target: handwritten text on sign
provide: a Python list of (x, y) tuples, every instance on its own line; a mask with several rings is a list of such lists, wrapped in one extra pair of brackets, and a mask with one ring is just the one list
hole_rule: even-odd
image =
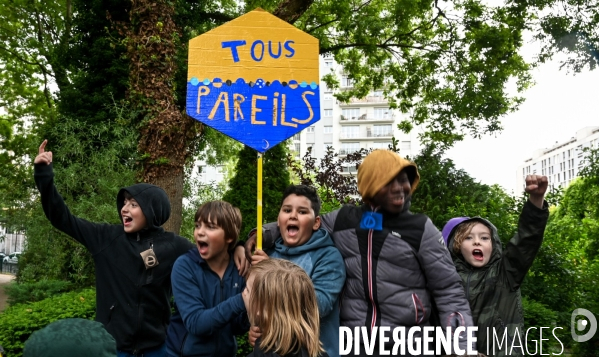
[(188, 115), (261, 152), (265, 151), (320, 119), (320, 92), (318, 84), (318, 44), (317, 40), (268, 13), (261, 11), (253, 11), (241, 17), (190, 41), (190, 51), (187, 96), (187, 111)]

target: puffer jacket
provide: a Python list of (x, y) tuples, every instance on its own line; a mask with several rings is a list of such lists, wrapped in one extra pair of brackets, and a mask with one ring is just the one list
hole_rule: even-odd
[[(532, 264), (541, 246), (549, 214), (547, 203), (540, 209), (527, 200), (519, 217), (517, 232), (513, 238), (508, 242), (504, 251), (495, 226), (487, 220), (479, 217), (468, 219), (462, 222), (477, 220), (489, 227), (493, 236), (492, 254), (488, 263), (483, 267), (475, 268), (465, 261), (463, 256), (450, 249), (452, 258), (458, 272), (462, 279), (464, 287), (472, 312), (475, 323), (478, 327), (477, 342), (477, 350), (489, 356), (520, 356), (524, 354), (521, 348), (516, 347), (510, 352), (512, 345), (521, 347), (524, 333), (522, 302), (520, 292), (520, 286)], [(497, 336), (496, 340), (501, 341), (506, 332), (506, 340), (501, 348), (497, 345), (493, 350), (493, 328)], [(455, 227), (451, 231), (448, 238), (448, 248), (453, 246)], [(515, 339), (516, 328), (520, 337)]]
[[(389, 326), (392, 330), (396, 327), (429, 326), (434, 298), (441, 327), (473, 326), (471, 314), (459, 276), (444, 245), (441, 234), (428, 217), (420, 214), (414, 214), (409, 211), (410, 203), (407, 201), (402, 212), (394, 215), (383, 211), (383, 229), (379, 231), (360, 229), (360, 221), (363, 213), (370, 210), (369, 206), (364, 205), (360, 207), (347, 205), (337, 210), (321, 216), (322, 228), (330, 233), (345, 262), (346, 272), (346, 281), (341, 300), (340, 318), (342, 326), (350, 327), (367, 326), (371, 331), (374, 326)], [(268, 247), (274, 240), (271, 232), (278, 233), (276, 223), (264, 225), (263, 246)], [(467, 339), (462, 338), (459, 345), (461, 349), (466, 349)]]
[[(115, 339), (119, 350), (135, 354), (145, 350), (157, 348), (165, 342), (166, 329), (170, 319), (171, 270), (176, 259), (194, 246), (190, 241), (171, 232), (167, 232), (161, 227), (170, 217), (170, 205), (167, 194), (157, 186), (142, 183), (121, 189), (117, 197), (117, 209), (120, 217), (120, 211), (124, 204), (124, 192), (127, 191), (139, 203), (147, 222), (147, 228), (134, 233), (126, 233), (122, 224), (103, 224), (90, 222), (72, 215), (55, 186), (52, 165), (36, 164), (34, 168), (34, 178), (40, 194), (44, 213), (54, 227), (65, 233), (84, 245), (91, 253), (95, 266), (96, 288), (96, 318)], [(140, 253), (149, 249), (152, 247), (159, 264), (147, 270)]]

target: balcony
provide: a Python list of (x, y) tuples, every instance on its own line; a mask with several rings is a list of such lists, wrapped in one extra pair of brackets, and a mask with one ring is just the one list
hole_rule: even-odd
[(393, 135), (393, 130), (378, 131), (374, 131), (366, 129), (367, 130), (361, 130), (357, 132), (343, 132), (339, 133), (339, 141), (349, 140), (372, 139), (390, 139)]
[(340, 102), (339, 104), (341, 107), (359, 104), (383, 104), (388, 103), (388, 101), (385, 97), (381, 96), (367, 96), (363, 98), (352, 98), (347, 102)]
[[(340, 118), (340, 123), (343, 124), (348, 124), (351, 122), (357, 121), (364, 122), (378, 122), (385, 123), (394, 122), (395, 119), (393, 114), (391, 114), (382, 118), (379, 118), (369, 117), (365, 114), (358, 116), (350, 116), (352, 117), (341, 115)], [(356, 123), (351, 123), (354, 124)]]
[(357, 173), (357, 168), (354, 166), (342, 166), (340, 173), (342, 174), (349, 175), (347, 174), (356, 175)]
[(361, 149), (340, 149), (338, 153), (339, 155), (343, 156), (352, 154), (360, 150)]

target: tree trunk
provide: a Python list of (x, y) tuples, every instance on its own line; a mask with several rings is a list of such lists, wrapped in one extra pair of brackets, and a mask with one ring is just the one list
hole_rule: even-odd
[(130, 86), (128, 96), (131, 102), (133, 110), (138, 110), (140, 114), (140, 140), (138, 146), (142, 169), (140, 175), (141, 181), (158, 185), (165, 190), (171, 201), (171, 215), (169, 221), (163, 226), (168, 230), (179, 234), (182, 221), (182, 205), (184, 174), (184, 167), (193, 147), (192, 142), (197, 139), (201, 125), (177, 108), (173, 83), (177, 68), (175, 58), (179, 32), (173, 20), (174, 6), (167, 1), (133, 0), (130, 17), (132, 25), (126, 30), (128, 41), (128, 54), (131, 61), (130, 68)]
[(171, 213), (170, 218), (163, 226), (167, 231), (171, 231), (179, 234), (182, 223), (182, 204), (184, 180), (184, 170), (171, 166), (168, 167), (162, 167), (159, 175), (153, 178), (152, 183), (163, 188), (166, 192), (170, 199), (171, 207)]

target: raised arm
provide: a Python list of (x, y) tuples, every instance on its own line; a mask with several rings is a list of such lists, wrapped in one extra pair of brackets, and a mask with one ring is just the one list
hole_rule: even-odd
[(515, 290), (519, 288), (534, 260), (542, 244), (545, 229), (549, 215), (548, 204), (543, 200), (548, 186), (547, 176), (531, 175), (526, 176), (526, 186), (525, 191), (530, 195), (528, 200), (525, 204), (519, 218), (517, 231), (514, 237), (507, 243), (506, 248), (503, 253), (502, 266), (506, 274), (511, 289)]
[(34, 177), (36, 184), (41, 196), (41, 201), (44, 212), (46, 216), (53, 226), (63, 232), (85, 245), (93, 254), (101, 249), (101, 241), (105, 233), (104, 231), (110, 229), (110, 225), (99, 224), (93, 223), (77, 217), (72, 214), (66, 205), (62, 197), (58, 192), (54, 184), (54, 176), (52, 164), (52, 151), (45, 151), (47, 140), (44, 141), (39, 148), (38, 154), (34, 161)]

